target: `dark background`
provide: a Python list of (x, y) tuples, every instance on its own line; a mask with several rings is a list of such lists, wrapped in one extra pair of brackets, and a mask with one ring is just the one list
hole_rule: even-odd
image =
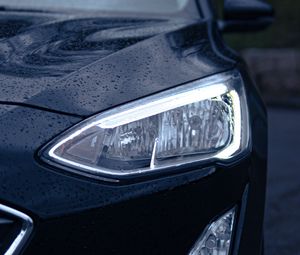
[(275, 8), (276, 16), (275, 23), (269, 28), (261, 32), (225, 35), (226, 42), (241, 53), (249, 66), (249, 70), (254, 78), (267, 106), (269, 122), (269, 159), (268, 176), (267, 197), (265, 219), (265, 239), (266, 255), (300, 255), (300, 133), (300, 15), (300, 1), (294, 0), (268, 0)]
[(300, 1), (294, 0), (267, 0), (267, 2), (271, 3), (275, 10), (275, 16), (276, 20), (272, 26), (266, 30), (258, 32), (253, 33), (245, 34), (241, 38), (240, 34), (230, 35), (226, 35), (227, 41), (233, 46), (238, 49), (251, 48), (296, 48), (300, 49), (300, 7)]

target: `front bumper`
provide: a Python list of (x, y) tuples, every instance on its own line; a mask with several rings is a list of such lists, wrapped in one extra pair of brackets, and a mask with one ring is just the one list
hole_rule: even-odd
[(12, 207), (25, 213), (33, 219), (34, 229), (31, 238), (23, 248), (24, 254), (153, 254), (187, 254), (210, 221), (237, 205), (237, 223), (233, 238), (233, 254), (248, 255), (260, 254), (261, 249), (264, 207), (266, 174), (266, 117), (265, 112), (256, 94), (251, 90), (248, 95), (252, 133), (252, 147), (249, 155), (230, 167), (219, 166), (214, 169), (201, 169), (148, 181), (123, 185), (114, 185), (66, 174), (42, 164), (36, 156), (37, 149), (65, 129), (82, 119), (23, 107), (0, 105), (0, 131), (2, 135), (2, 141), (0, 145), (0, 203)]

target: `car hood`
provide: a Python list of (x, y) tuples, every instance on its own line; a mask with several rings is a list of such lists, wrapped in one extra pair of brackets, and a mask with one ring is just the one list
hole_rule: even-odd
[(86, 116), (135, 99), (173, 87), (186, 82), (224, 71), (233, 67), (234, 63), (229, 54), (213, 43), (216, 36), (210, 23), (198, 20), (168, 19), (150, 19), (115, 17), (75, 16), (62, 14), (44, 13), (10, 12), (0, 12), (0, 103), (7, 104), (20, 104), (31, 107), (37, 107), (59, 112), (82, 116)]

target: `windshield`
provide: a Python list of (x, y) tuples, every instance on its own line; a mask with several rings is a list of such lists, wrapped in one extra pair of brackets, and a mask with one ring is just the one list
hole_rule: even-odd
[(174, 13), (182, 10), (187, 4), (189, 0), (66, 0), (68, 1), (60, 0), (0, 0), (0, 6), (2, 6), (19, 9), (36, 9), (40, 10), (57, 9), (70, 9), (92, 11), (103, 11), (126, 12), (134, 12), (157, 13)]

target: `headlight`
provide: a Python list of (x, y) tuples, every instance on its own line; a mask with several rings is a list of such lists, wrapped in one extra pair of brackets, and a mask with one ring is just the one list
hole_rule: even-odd
[(81, 122), (47, 145), (42, 152), (42, 158), (48, 162), (64, 167), (64, 169), (96, 176), (108, 177), (114, 179), (176, 169), (196, 163), (205, 163), (215, 161), (225, 161), (244, 151), (248, 144), (249, 133), (248, 128), (248, 115), (244, 89), (242, 80), (238, 72), (234, 71), (217, 75), (187, 84), (138, 100), (99, 114)]
[(196, 242), (194, 246), (188, 255), (229, 255), (232, 239), (233, 230), (235, 221), (235, 209), (236, 208), (232, 209), (210, 224), (207, 227), (200, 237)]

